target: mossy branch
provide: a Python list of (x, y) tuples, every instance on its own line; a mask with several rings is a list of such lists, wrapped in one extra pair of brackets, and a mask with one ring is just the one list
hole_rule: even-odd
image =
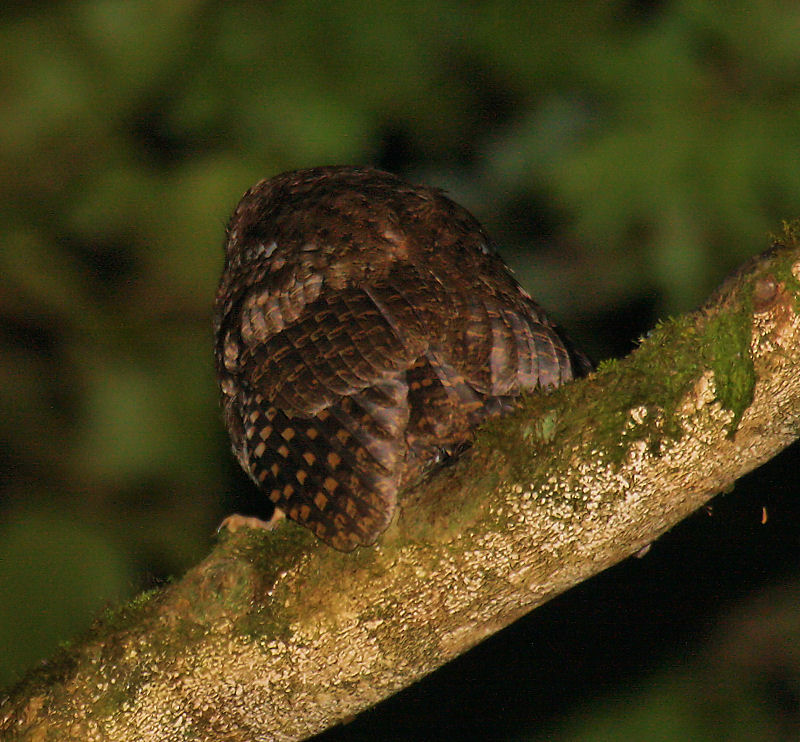
[(342, 555), (315, 541), (306, 531), (288, 523), (271, 532), (247, 531), (224, 535), (208, 557), (173, 585), (143, 596), (98, 620), (89, 636), (28, 677), (4, 701), (0, 715), (2, 739), (159, 740), (299, 740), (355, 714), (408, 685), (558, 593), (636, 552), (733, 482), (789, 445), (800, 433), (800, 248), (797, 230), (787, 229), (773, 248), (745, 265), (697, 312), (662, 324), (626, 359), (603, 364), (594, 375), (548, 395), (530, 397), (518, 414), (489, 425), (468, 454), (407, 496), (400, 514), (377, 546)]

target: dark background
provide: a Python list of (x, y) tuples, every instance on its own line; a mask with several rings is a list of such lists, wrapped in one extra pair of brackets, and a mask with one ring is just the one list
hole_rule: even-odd
[[(751, 2), (426, 2), (87, 1), (6, 4), (0, 14), (0, 651), (0, 684), (7, 684), (86, 627), (103, 607), (178, 574), (209, 551), (220, 518), (255, 505), (254, 491), (233, 460), (219, 419), (212, 365), (210, 318), (226, 219), (244, 190), (260, 178), (298, 167), (336, 163), (375, 164), (413, 180), (443, 187), (487, 226), (520, 279), (596, 359), (625, 355), (659, 318), (693, 309), (737, 263), (766, 247), (783, 219), (800, 218), (800, 6), (794, 0)], [(482, 738), (509, 740), (793, 740), (800, 737), (800, 555), (797, 447), (791, 448), (657, 542), (645, 558), (628, 561), (553, 601), (414, 687), (327, 736), (325, 740)]]

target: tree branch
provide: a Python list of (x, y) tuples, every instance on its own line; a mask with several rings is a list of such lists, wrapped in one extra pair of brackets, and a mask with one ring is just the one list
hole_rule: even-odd
[(341, 555), (316, 541), (305, 530), (288, 523), (271, 532), (247, 531), (224, 535), (209, 556), (177, 583), (141, 597), (97, 621), (89, 636), (29, 676), (3, 701), (0, 729), (9, 739), (156, 740), (299, 740), (359, 712), (408, 685), (558, 593), (636, 552), (732, 483), (794, 441), (800, 430), (800, 248), (797, 231), (787, 230), (775, 247), (742, 267), (697, 313), (663, 323), (625, 360), (605, 364), (591, 377), (527, 400), (519, 413), (494, 423), (480, 433), (472, 451), (406, 496), (401, 513), (376, 547)]

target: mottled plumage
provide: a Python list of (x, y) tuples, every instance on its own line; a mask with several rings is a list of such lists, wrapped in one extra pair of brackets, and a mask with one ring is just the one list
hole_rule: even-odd
[(240, 464), (278, 508), (332, 546), (343, 551), (371, 543), (387, 527), (395, 509), (398, 490), (430, 464), (468, 440), (473, 429), (488, 416), (510, 409), (521, 391), (555, 386), (589, 369), (587, 360), (569, 346), (559, 331), (512, 277), (474, 217), (435, 189), (407, 184), (390, 174), (366, 168), (326, 167), (287, 173), (258, 183), (244, 195), (228, 224), (225, 267), (215, 302), (216, 361), (225, 420)]

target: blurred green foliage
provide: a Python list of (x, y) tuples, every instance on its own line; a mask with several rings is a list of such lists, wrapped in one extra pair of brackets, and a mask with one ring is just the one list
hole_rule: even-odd
[[(701, 0), (548, 3), (360, 0), (335, 1), (83, 0), (9, 5), (0, 12), (0, 222), (2, 226), (0, 324), (0, 685), (83, 626), (97, 606), (180, 570), (202, 556), (233, 492), (248, 488), (231, 461), (218, 417), (211, 359), (210, 309), (221, 260), (223, 225), (241, 193), (259, 178), (297, 167), (343, 162), (374, 164), (447, 189), (485, 222), (524, 282), (598, 358), (620, 349), (658, 314), (688, 310), (736, 263), (765, 244), (767, 233), (800, 210), (800, 5), (790, 0), (721, 3)], [(626, 305), (637, 315), (619, 326), (611, 319)]]

